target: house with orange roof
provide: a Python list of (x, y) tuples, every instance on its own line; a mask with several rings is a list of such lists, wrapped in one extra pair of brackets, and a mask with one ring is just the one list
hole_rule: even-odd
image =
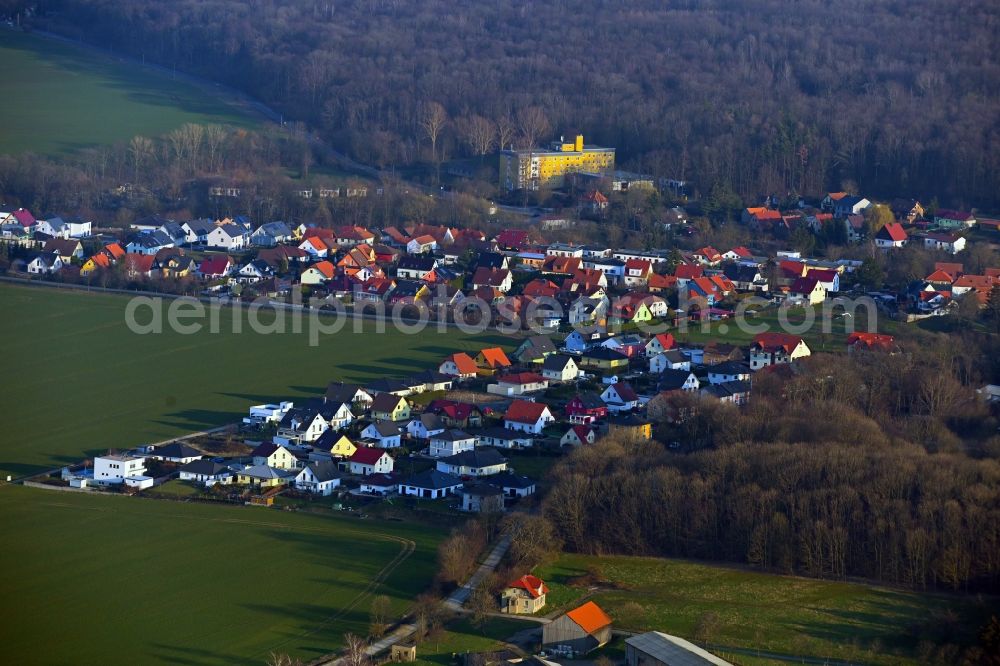
[(884, 225), (875, 235), (875, 242), (877, 247), (884, 250), (896, 249), (904, 247), (908, 240), (908, 236), (901, 224), (893, 222)]
[(973, 291), (978, 295), (981, 302), (985, 304), (990, 292), (994, 286), (1000, 285), (1000, 280), (995, 277), (987, 275), (977, 275), (965, 274), (955, 280), (952, 286), (952, 294), (956, 297), (969, 292)]
[(759, 227), (764, 226), (771, 226), (780, 221), (782, 216), (781, 212), (764, 207), (752, 207), (744, 210), (741, 217), (742, 222), (747, 225)]
[(449, 356), (439, 365), (438, 372), (441, 374), (452, 376), (462, 379), (474, 378), (477, 374), (478, 368), (474, 359), (464, 352), (459, 352)]
[(925, 281), (933, 285), (946, 285), (950, 286), (955, 280), (954, 274), (941, 269), (937, 269), (925, 278)]
[(105, 254), (114, 262), (124, 257), (126, 253), (119, 243), (109, 243), (100, 251)]
[(598, 190), (593, 190), (584, 194), (581, 199), (582, 207), (587, 208), (593, 212), (599, 212), (604, 210), (608, 207), (609, 201), (607, 197)]
[(131, 278), (140, 277), (150, 277), (156, 256), (137, 253), (125, 253), (123, 261), (124, 261), (126, 275)]
[(694, 251), (693, 256), (701, 265), (715, 266), (722, 262), (722, 255), (718, 250), (710, 246), (706, 246)]
[(474, 360), (477, 367), (478, 374), (482, 376), (492, 376), (498, 371), (511, 366), (511, 362), (506, 355), (502, 348), (497, 347), (485, 348), (478, 353)]
[(704, 271), (701, 266), (693, 264), (682, 263), (675, 266), (674, 275), (678, 285), (686, 284), (686, 282), (693, 279), (702, 277), (704, 275)]
[(848, 196), (847, 192), (839, 191), (841, 192), (832, 192), (827, 194), (821, 202), (820, 206), (821, 210), (828, 211), (833, 211), (836, 203)]
[(500, 604), (500, 612), (512, 614), (534, 614), (545, 606), (548, 589), (544, 582), (539, 578), (531, 574), (527, 574), (509, 583), (501, 593)]
[(323, 239), (318, 236), (310, 236), (302, 241), (298, 247), (302, 250), (306, 252), (315, 259), (322, 259), (327, 257), (329, 253), (329, 247)]
[(324, 260), (316, 263), (305, 270), (301, 275), (301, 283), (304, 285), (314, 285), (323, 283), (333, 279), (336, 273), (336, 268), (332, 262)]
[(853, 352), (857, 350), (866, 350), (891, 351), (895, 349), (894, 337), (891, 335), (866, 332), (853, 332), (848, 336), (846, 344), (848, 352)]
[(546, 256), (542, 266), (542, 271), (546, 273), (555, 273), (571, 275), (575, 274), (582, 267), (582, 259), (577, 257)]
[(647, 287), (648, 291), (652, 293), (661, 293), (677, 286), (678, 282), (678, 278), (676, 276), (668, 275), (662, 275), (654, 273), (648, 278)]
[(81, 276), (87, 276), (99, 269), (106, 269), (110, 267), (111, 261), (107, 254), (100, 252), (98, 252), (84, 262), (79, 271)]
[(612, 620), (594, 601), (589, 601), (544, 625), (542, 631), (542, 645), (544, 649), (573, 656), (584, 655), (607, 644), (612, 639)]
[(648, 259), (626, 259), (623, 282), (627, 286), (645, 286), (653, 272), (651, 263)]
[(790, 363), (798, 359), (811, 355), (811, 351), (800, 336), (778, 332), (767, 332), (756, 335), (750, 348), (750, 366), (752, 370), (758, 370), (767, 366)]
[(544, 297), (554, 297), (559, 291), (559, 286), (550, 280), (542, 278), (537, 278), (525, 284), (522, 290), (522, 294), (527, 297), (533, 298)]
[(722, 254), (722, 259), (728, 261), (738, 261), (751, 258), (753, 256), (751, 251), (747, 248), (743, 246), (737, 246)]
[(424, 254), (429, 253), (438, 248), (438, 242), (433, 236), (426, 234), (412, 238), (406, 245), (406, 250), (408, 254)]

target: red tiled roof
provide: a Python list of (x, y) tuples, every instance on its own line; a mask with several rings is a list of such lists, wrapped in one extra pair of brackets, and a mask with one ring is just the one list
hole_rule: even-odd
[(494, 287), (500, 287), (508, 278), (511, 272), (506, 269), (494, 269), (487, 267), (479, 267), (474, 274), (472, 282), (473, 285), (486, 285)]
[(854, 332), (849, 335), (847, 342), (847, 346), (864, 346), (870, 348), (874, 348), (891, 349), (894, 342), (894, 337), (890, 335), (865, 332)]
[(940, 270), (945, 272), (952, 276), (957, 277), (964, 273), (964, 266), (962, 263), (948, 262), (935, 262), (934, 270)]
[(24, 227), (32, 226), (36, 221), (32, 214), (27, 210), (23, 208), (14, 211), (11, 215)]
[(830, 269), (808, 269), (806, 277), (810, 278), (814, 278), (821, 282), (831, 282), (837, 277), (837, 271)]
[(505, 419), (520, 423), (535, 424), (543, 414), (547, 407), (544, 403), (540, 403), (517, 399), (512, 402), (505, 414)]
[(789, 334), (777, 332), (765, 332), (755, 336), (753, 346), (768, 352), (775, 351), (782, 348), (787, 353), (791, 353), (795, 348), (802, 341), (801, 337)]
[(673, 348), (675, 344), (674, 336), (670, 333), (662, 333), (655, 336), (654, 339), (658, 341), (664, 350), (668, 350)]
[(112, 258), (117, 260), (125, 255), (125, 250), (117, 243), (110, 243), (105, 246), (104, 249)]
[(510, 374), (498, 378), (498, 382), (506, 384), (522, 385), (541, 383), (546, 381), (544, 377), (536, 373), (526, 372)]
[(507, 587), (522, 589), (526, 590), (533, 598), (537, 598), (542, 595), (547, 594), (548, 589), (542, 580), (535, 576), (528, 574), (510, 583)]
[(204, 259), (199, 266), (199, 272), (204, 275), (223, 275), (228, 272), (232, 264), (231, 260), (228, 256), (222, 255), (220, 256), (215, 256)]
[(936, 270), (924, 279), (928, 282), (943, 284), (951, 284), (955, 281), (952, 275), (945, 271), (940, 269)]
[(482, 349), (480, 353), (483, 357), (489, 367), (493, 368), (500, 367), (506, 367), (512, 365), (502, 348), (498, 347)]
[(367, 465), (374, 465), (386, 452), (384, 449), (376, 447), (361, 447), (356, 450), (353, 455), (349, 458), (350, 462), (354, 462)]
[(747, 248), (743, 246), (738, 246), (731, 249), (730, 251), (738, 256), (743, 257), (748, 257), (752, 256), (751, 251)]
[(702, 277), (705, 272), (701, 266), (686, 264), (678, 264), (675, 268), (674, 275), (679, 279), (692, 279)]
[(895, 223), (888, 223), (880, 229), (876, 237), (885, 240), (896, 242), (906, 241), (908, 237), (901, 224)]

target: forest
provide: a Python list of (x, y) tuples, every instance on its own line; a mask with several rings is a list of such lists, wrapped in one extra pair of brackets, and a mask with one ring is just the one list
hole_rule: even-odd
[(993, 370), (982, 359), (998, 358), (997, 336), (929, 335), (907, 342), (900, 353), (817, 354), (779, 372), (754, 375), (753, 401), (743, 409), (686, 395), (656, 397), (648, 408), (660, 439), (679, 443), (674, 449), (657, 442), (632, 442), (606, 438), (576, 451), (553, 470), (553, 488), (544, 501), (544, 512), (569, 549), (581, 552), (659, 555), (746, 563), (769, 570), (832, 578), (859, 577), (921, 588), (996, 591), (1000, 582), (1000, 442), (997, 416), (971, 389)]
[[(1000, 64), (995, 57), (1000, 8), (997, 3), (941, 0), (833, 1), (733, 0), (607, 0), (447, 3), (440, 0), (178, 0), (174, 2), (93, 0), (39, 0), (26, 23), (233, 85), (317, 130), (324, 138), (363, 162), (394, 167), (480, 154), (506, 144), (581, 130), (590, 142), (616, 146), (622, 167), (693, 181), (702, 193), (721, 185), (749, 202), (766, 193), (818, 195), (831, 188), (857, 189), (871, 196), (937, 198), (945, 205), (986, 209), (1000, 207)], [(544, 122), (527, 127), (525, 109), (542, 110)], [(20, 0), (2, 0), (0, 11), (11, 13), (28, 4)], [(442, 121), (429, 133), (429, 115)]]

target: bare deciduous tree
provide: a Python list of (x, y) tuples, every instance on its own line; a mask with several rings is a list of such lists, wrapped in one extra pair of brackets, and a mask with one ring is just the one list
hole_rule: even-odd
[(383, 636), (388, 626), (388, 619), (390, 611), (390, 600), (388, 596), (384, 595), (378, 595), (372, 600), (370, 616), (370, 631), (372, 636), (376, 638)]
[(441, 134), (448, 122), (448, 114), (442, 105), (436, 102), (429, 102), (424, 105), (420, 119), (420, 126), (424, 134), (431, 144), (432, 160), (439, 170), (439, 164), (437, 150), (437, 145)]

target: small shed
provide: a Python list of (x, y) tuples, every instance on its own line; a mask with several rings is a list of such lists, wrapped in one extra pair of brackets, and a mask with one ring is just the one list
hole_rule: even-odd
[(392, 645), (391, 650), (391, 661), (396, 662), (412, 662), (416, 661), (416, 645), (402, 643)]
[(546, 650), (572, 657), (586, 654), (609, 643), (612, 636), (612, 620), (593, 600), (588, 602), (572, 610), (543, 626), (543, 646)]

